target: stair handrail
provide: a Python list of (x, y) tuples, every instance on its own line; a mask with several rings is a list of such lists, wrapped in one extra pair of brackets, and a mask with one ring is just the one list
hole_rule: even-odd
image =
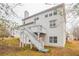
[[(35, 34), (32, 33), (32, 31), (28, 28), (30, 31), (29, 31), (25, 28), (21, 30), (26, 30), (37, 39)], [(42, 44), (39, 40), (36, 40)], [(30, 32), (31, 31), (31, 32)]]

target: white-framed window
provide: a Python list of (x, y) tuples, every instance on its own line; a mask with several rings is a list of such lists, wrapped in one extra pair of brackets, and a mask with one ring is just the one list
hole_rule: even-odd
[(23, 21), (23, 24), (25, 24), (25, 21)]
[(34, 22), (35, 24), (38, 19), (39, 21), (39, 17), (36, 17), (34, 20)]
[(57, 15), (57, 10), (54, 10), (53, 14), (56, 15)]
[(50, 21), (49, 20), (49, 24), (50, 28), (56, 28), (56, 21), (58, 20), (55, 19)]
[(49, 42), (52, 43), (57, 43), (57, 36), (50, 36), (49, 38)]
[(39, 20), (39, 17), (36, 17), (36, 20)]
[(52, 16), (52, 13), (49, 13), (49, 16)]
[(48, 16), (48, 14), (46, 14), (45, 17), (46, 19)]

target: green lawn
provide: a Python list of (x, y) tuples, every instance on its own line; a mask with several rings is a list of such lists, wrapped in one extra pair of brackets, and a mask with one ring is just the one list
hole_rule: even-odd
[(74, 41), (66, 42), (66, 46), (63, 48), (49, 47), (44, 47), (50, 50), (48, 51), (50, 52), (44, 53), (37, 51), (37, 49), (33, 47), (31, 50), (28, 44), (26, 47), (22, 48), (19, 47), (19, 40), (16, 38), (7, 38), (9, 39), (0, 40), (0, 55), (3, 56), (79, 56), (79, 41)]

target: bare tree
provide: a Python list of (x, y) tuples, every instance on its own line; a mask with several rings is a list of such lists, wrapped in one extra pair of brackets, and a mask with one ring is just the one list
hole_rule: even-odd
[(3, 40), (4, 37), (10, 36), (9, 35), (8, 31), (6, 27), (7, 26), (5, 22), (1, 19), (0, 20), (0, 38), (1, 36)]
[(12, 16), (18, 17), (16, 16), (19, 16), (15, 13), (14, 8), (21, 5), (20, 3), (15, 4), (13, 3), (12, 5), (7, 3), (0, 3), (0, 17), (5, 18)]
[(8, 19), (13, 16), (16, 17), (17, 17), (19, 16), (15, 13), (14, 8), (21, 5), (20, 3), (14, 4), (16, 3), (11, 4), (5, 3), (0, 3), (0, 22), (1, 20), (0, 27), (0, 35), (1, 37), (8, 36), (13, 28), (17, 26), (17, 23), (15, 22), (13, 22), (9, 20)]
[[(69, 32), (71, 32), (73, 36), (74, 36), (75, 38), (79, 38), (79, 35), (78, 32), (79, 32), (79, 27), (78, 28), (79, 20), (78, 20), (79, 19), (79, 3), (73, 3), (68, 5), (68, 7), (66, 9), (67, 22), (66, 22), (66, 25), (67, 25), (66, 29), (68, 30), (68, 26), (69, 26)], [(72, 27), (70, 28), (70, 26)], [(69, 26), (69, 25), (71, 25)], [(68, 24), (68, 25), (67, 25)]]

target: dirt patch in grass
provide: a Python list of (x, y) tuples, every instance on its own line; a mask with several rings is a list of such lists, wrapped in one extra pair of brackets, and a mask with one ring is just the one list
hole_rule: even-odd
[(5, 46), (1, 46), (0, 44), (0, 55), (7, 55), (11, 53), (18, 53), (16, 52), (20, 51), (22, 50), (18, 47)]

